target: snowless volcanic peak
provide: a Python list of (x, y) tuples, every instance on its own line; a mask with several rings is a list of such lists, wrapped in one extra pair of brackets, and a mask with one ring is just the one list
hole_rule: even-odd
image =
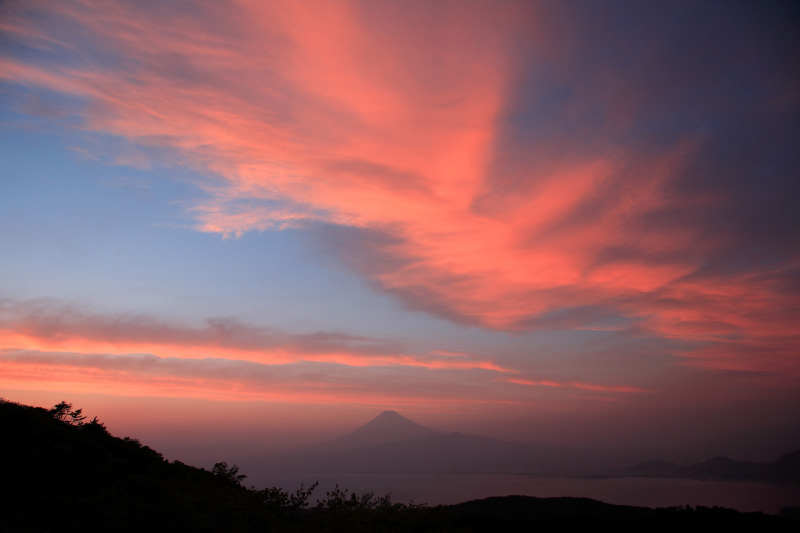
[(347, 434), (328, 442), (329, 446), (337, 449), (356, 448), (380, 443), (405, 440), (441, 433), (437, 431), (412, 421), (393, 410), (388, 410), (383, 412), (364, 425)]
[(391, 410), (385, 410), (372, 420), (370, 423), (378, 421), (388, 421), (386, 422), (395, 421), (401, 421), (412, 422), (404, 416), (400, 415), (397, 411)]

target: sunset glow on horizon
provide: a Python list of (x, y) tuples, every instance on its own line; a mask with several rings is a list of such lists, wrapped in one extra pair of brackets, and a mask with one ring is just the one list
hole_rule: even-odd
[(579, 427), (592, 417), (622, 439), (721, 432), (761, 424), (796, 424), (800, 417), (800, 186), (800, 99), (798, 6), (790, 2), (481, 2), (295, 1), (159, 2), (13, 0), (0, 6), (0, 79), (3, 120), (0, 198), (0, 397), (43, 404), (79, 396), (125, 432), (127, 415), (110, 406), (156, 398), (211, 401), (233, 421), (246, 403), (274, 413), (301, 408), (301, 420), (336, 425), (329, 407), (339, 407), (342, 421), (385, 409), (400, 409), (431, 425), (521, 439), (581, 439)]

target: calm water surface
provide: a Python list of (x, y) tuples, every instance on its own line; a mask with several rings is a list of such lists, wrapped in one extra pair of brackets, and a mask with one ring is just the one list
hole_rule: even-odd
[(721, 506), (748, 512), (759, 511), (775, 515), (782, 507), (800, 507), (800, 485), (785, 485), (749, 482), (709, 481), (663, 478), (633, 478), (587, 479), (551, 478), (514, 475), (337, 474), (303, 473), (298, 474), (272, 473), (251, 473), (244, 483), (260, 488), (277, 486), (293, 492), (302, 482), (307, 486), (315, 481), (319, 481), (319, 486), (312, 495), (312, 504), (337, 484), (356, 492), (373, 491), (378, 495), (390, 493), (393, 501), (425, 503), (429, 505), (450, 504), (491, 496), (522, 495), (541, 497), (573, 496), (591, 498), (614, 504), (654, 507), (664, 507), (682, 505)]

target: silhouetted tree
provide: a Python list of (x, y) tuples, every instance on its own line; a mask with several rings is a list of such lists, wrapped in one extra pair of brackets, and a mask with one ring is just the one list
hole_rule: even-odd
[(96, 416), (89, 422), (81, 425), (82, 430), (85, 431), (100, 434), (109, 435), (108, 431), (104, 423), (100, 422)]
[(82, 409), (72, 410), (72, 404), (62, 401), (49, 410), (50, 414), (55, 418), (71, 425), (81, 426), (86, 418), (87, 417), (82, 415)]
[(211, 471), (212, 474), (228, 480), (238, 485), (242, 485), (242, 482), (247, 476), (243, 474), (238, 474), (239, 470), (238, 466), (234, 464), (230, 468), (226, 462), (219, 462), (214, 465)]

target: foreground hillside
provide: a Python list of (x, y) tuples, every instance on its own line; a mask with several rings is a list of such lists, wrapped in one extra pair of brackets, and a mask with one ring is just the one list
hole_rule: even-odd
[(149, 531), (154, 523), (162, 530), (174, 528), (210, 532), (224, 517), (231, 530), (251, 530), (264, 520), (255, 495), (224, 476), (163, 459), (161, 455), (134, 439), (112, 437), (98, 421), (83, 423), (66, 413), (60, 418), (52, 411), (4, 402), (0, 404), (0, 421), (6, 430), (2, 442), (3, 457), (13, 459), (6, 465), (4, 477), (10, 488), (4, 501), (10, 512), (7, 524), (12, 530), (33, 531), (94, 530)]
[(279, 488), (259, 490), (245, 488), (236, 467), (220, 462), (210, 471), (167, 460), (135, 439), (112, 437), (97, 419), (87, 422), (82, 413), (64, 402), (50, 410), (0, 401), (0, 423), (4, 429), (0, 447), (6, 462), (2, 478), (6, 495), (2, 500), (2, 531), (391, 531), (496, 531), (561, 530), (567, 526), (606, 525), (625, 530), (656, 526), (736, 526), (785, 531), (797, 524), (778, 517), (714, 508), (685, 508), (654, 509), (611, 505), (583, 498), (547, 498), (514, 497), (492, 498), (449, 506), (427, 507), (392, 503), (389, 498), (337, 490), (320, 496), (303, 487), (291, 493)]

